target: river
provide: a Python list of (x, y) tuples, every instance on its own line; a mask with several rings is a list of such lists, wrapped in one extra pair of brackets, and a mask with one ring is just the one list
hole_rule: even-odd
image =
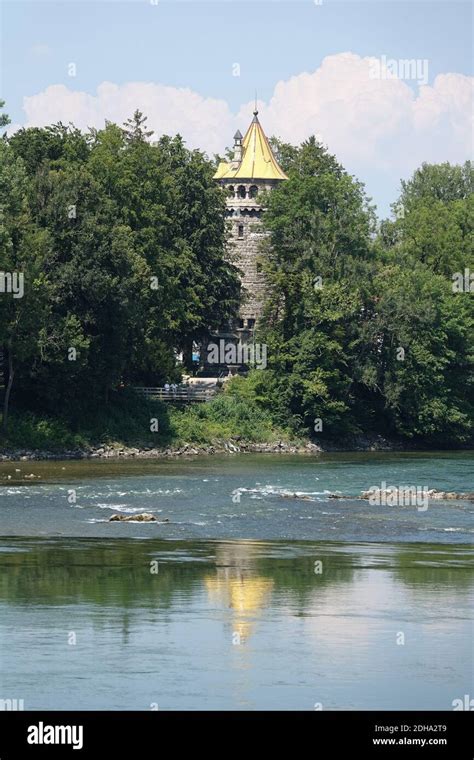
[[(386, 483), (462, 492), (473, 491), (473, 456), (471, 452), (325, 454), (320, 456), (244, 455), (176, 460), (25, 462), (0, 464), (0, 698), (23, 700), (25, 709), (390, 709), (451, 709), (453, 701), (473, 692), (473, 627), (474, 579), (473, 562), (474, 506), (472, 502), (431, 502), (426, 511), (411, 507), (376, 507), (356, 498), (360, 491)], [(147, 511), (170, 523), (109, 523), (111, 514), (132, 514)], [(328, 499), (331, 492), (339, 492), (343, 499)]]

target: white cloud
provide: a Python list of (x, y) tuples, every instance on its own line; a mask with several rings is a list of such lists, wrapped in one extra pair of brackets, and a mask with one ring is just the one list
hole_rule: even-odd
[(329, 149), (345, 164), (353, 168), (396, 169), (403, 173), (424, 161), (462, 161), (471, 156), (472, 148), (473, 79), (459, 74), (438, 75), (431, 86), (416, 87), (418, 93), (405, 81), (398, 79), (374, 79), (369, 77), (372, 59), (360, 57), (350, 52), (326, 57), (317, 71), (311, 74), (304, 73), (277, 84), (273, 96), (268, 105), (261, 108), (261, 116), (267, 132), (277, 134), (287, 141), (300, 141), (313, 132), (319, 133)]
[[(373, 79), (374, 59), (347, 52), (326, 57), (313, 73), (301, 73), (276, 84), (269, 103), (259, 103), (260, 118), (267, 134), (275, 134), (294, 144), (316, 133), (351, 173), (380, 172), (399, 177), (405, 176), (424, 161), (438, 162), (443, 161), (462, 162), (472, 154), (473, 78), (452, 73), (438, 75), (430, 86), (393, 78)], [(148, 117), (148, 124), (158, 134), (180, 132), (191, 147), (199, 147), (211, 153), (223, 151), (237, 128), (245, 130), (252, 116), (253, 101), (243, 105), (237, 114), (233, 114), (225, 100), (204, 97), (189, 89), (172, 87), (154, 83), (134, 82), (122, 85), (103, 82), (93, 95), (68, 88), (64, 85), (53, 85), (38, 94), (24, 98), (25, 126), (39, 126), (61, 121), (74, 123), (81, 128), (103, 126), (105, 118), (122, 124), (138, 106)]]
[(104, 82), (98, 86), (96, 95), (70, 89), (64, 85), (52, 85), (39, 94), (24, 98), (24, 107), (27, 117), (25, 126), (41, 126), (59, 121), (70, 122), (83, 129), (90, 127), (102, 128), (106, 119), (121, 124), (138, 108), (148, 117), (148, 124), (158, 136), (164, 133), (173, 134), (180, 132), (192, 147), (199, 147), (215, 153), (224, 148), (226, 135), (232, 134), (232, 116), (225, 101), (203, 97), (189, 89), (168, 87), (160, 84), (137, 82), (120, 85)]

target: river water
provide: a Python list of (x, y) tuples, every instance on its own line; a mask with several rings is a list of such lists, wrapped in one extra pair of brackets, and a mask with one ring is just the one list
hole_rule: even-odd
[[(371, 486), (404, 485), (473, 492), (473, 453), (337, 454), (318, 456), (250, 455), (157, 461), (29, 462), (0, 464), (0, 699), (23, 699), (26, 709), (451, 709), (452, 701), (473, 693), (474, 509), (472, 502), (433, 502), (427, 508), (375, 506), (354, 497)], [(170, 523), (108, 523), (111, 514), (133, 514), (145, 510)], [(345, 497), (337, 500), (327, 498), (335, 490)]]

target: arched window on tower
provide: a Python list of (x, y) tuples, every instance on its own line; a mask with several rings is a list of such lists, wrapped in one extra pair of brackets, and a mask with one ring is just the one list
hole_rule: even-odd
[(256, 198), (258, 194), (258, 187), (254, 185), (251, 185), (249, 189), (249, 197), (252, 198)]
[(244, 226), (242, 225), (238, 225), (238, 236), (239, 238), (243, 238), (244, 236)]
[(246, 198), (246, 190), (245, 186), (241, 185), (240, 185), (237, 190), (237, 194), (239, 198)]
[(229, 186), (228, 188), (228, 192), (231, 197), (235, 197), (235, 190), (234, 186)]

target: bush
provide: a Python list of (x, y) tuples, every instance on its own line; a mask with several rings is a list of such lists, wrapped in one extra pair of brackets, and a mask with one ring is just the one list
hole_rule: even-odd
[[(11, 416), (7, 435), (0, 438), (1, 444), (22, 448), (57, 450), (94, 445), (101, 443), (130, 445), (179, 446), (184, 443), (207, 444), (227, 439), (239, 439), (254, 442), (270, 442), (274, 440), (288, 440), (292, 438), (289, 430), (275, 424), (269, 410), (261, 407), (249, 388), (246, 379), (237, 378), (228, 384), (228, 388), (209, 402), (180, 407), (157, 402), (148, 402), (131, 391), (121, 391), (112, 395), (108, 404), (97, 409), (94, 414), (86, 412), (69, 420), (45, 415), (34, 414), (28, 411), (16, 412)], [(152, 419), (158, 419), (158, 432), (151, 432), (150, 427)]]

